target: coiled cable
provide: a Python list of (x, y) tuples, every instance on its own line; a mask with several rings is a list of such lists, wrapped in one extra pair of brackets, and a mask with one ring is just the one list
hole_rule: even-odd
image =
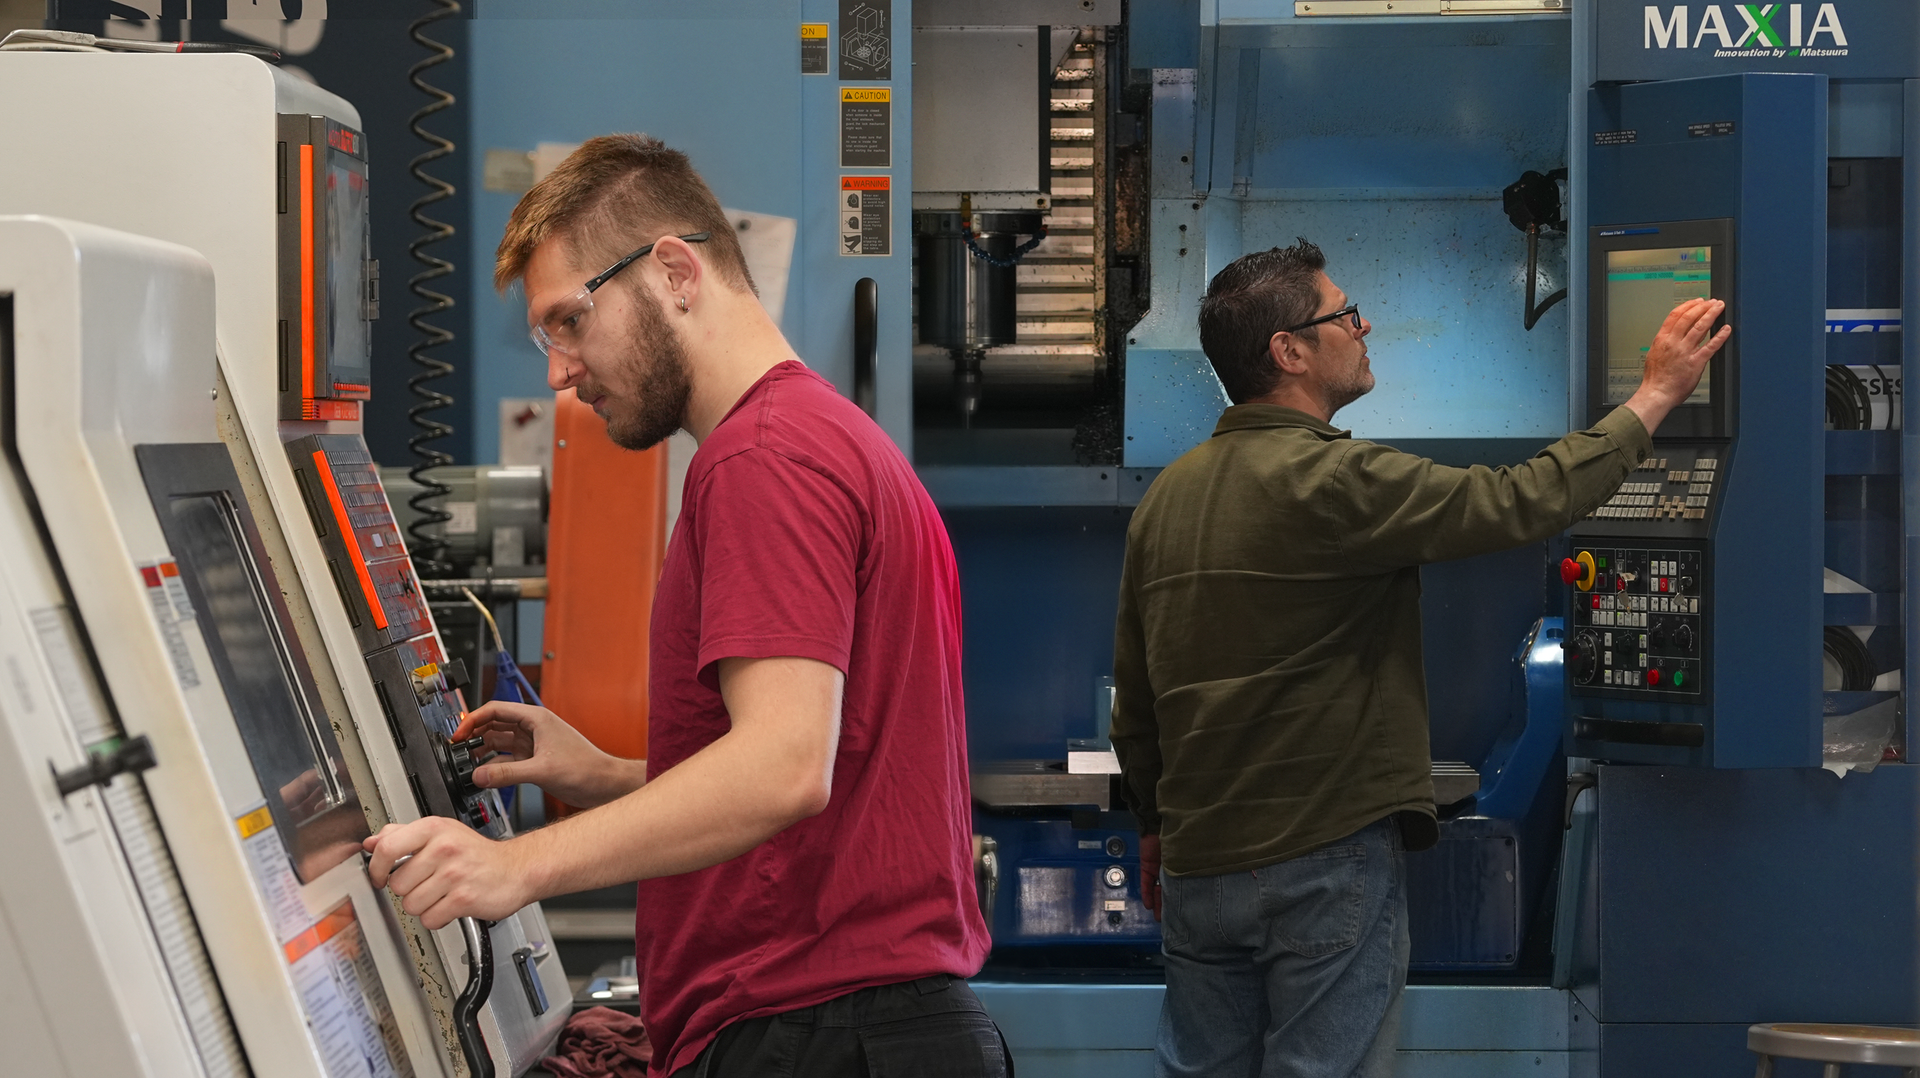
[(1867, 386), (1854, 372), (1842, 365), (1827, 365), (1825, 376), (1825, 411), (1827, 428), (1834, 430), (1865, 430), (1871, 427), (1872, 399)]
[(1823, 626), (1823, 654), (1824, 688), (1829, 691), (1867, 691), (1872, 689), (1876, 676), (1872, 656), (1859, 637), (1845, 626)]
[(460, 15), (461, 7), (455, 0), (429, 0), (435, 8), (409, 24), (409, 37), (431, 54), (411, 66), (407, 76), (413, 88), (433, 99), (412, 114), (408, 123), (413, 134), (430, 147), (411, 161), (408, 169), (415, 180), (429, 189), (409, 206), (409, 217), (424, 231), (408, 245), (412, 259), (426, 267), (408, 281), (410, 291), (427, 305), (412, 310), (408, 320), (420, 337), (408, 350), (409, 359), (420, 369), (408, 379), (408, 389), (417, 400), (408, 412), (410, 422), (418, 429), (407, 441), (416, 461), (408, 475), (419, 489), (408, 501), (417, 515), (409, 527), (409, 547), (419, 575), (426, 577), (448, 576), (453, 572), (442, 527), (453, 518), (443, 505), (452, 488), (431, 478), (432, 469), (454, 463), (452, 456), (430, 444), (453, 433), (453, 427), (431, 415), (454, 404), (454, 398), (431, 387), (430, 383), (453, 372), (453, 365), (430, 354), (430, 350), (452, 343), (456, 334), (429, 319), (455, 307), (455, 299), (426, 285), (455, 271), (453, 264), (424, 250), (455, 235), (455, 227), (425, 215), (426, 207), (454, 196), (455, 186), (424, 170), (427, 164), (454, 153), (455, 143), (422, 127), (423, 120), (454, 105), (455, 96), (424, 81), (424, 72), (453, 58), (453, 48), (427, 37), (424, 31), (433, 22)]

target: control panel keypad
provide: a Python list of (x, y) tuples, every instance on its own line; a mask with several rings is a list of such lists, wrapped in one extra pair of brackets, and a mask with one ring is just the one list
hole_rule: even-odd
[(1702, 614), (1703, 552), (1632, 546), (1581, 546), (1563, 565), (1563, 578), (1573, 586), (1572, 631), (1567, 650), (1567, 670), (1575, 691), (1623, 693), (1633, 696), (1696, 697), (1703, 691), (1706, 674)]
[(1630, 520), (1705, 520), (1714, 492), (1719, 460), (1711, 455), (1695, 457), (1684, 447), (1658, 450), (1662, 455), (1647, 457), (1612, 497), (1588, 515), (1587, 519)]

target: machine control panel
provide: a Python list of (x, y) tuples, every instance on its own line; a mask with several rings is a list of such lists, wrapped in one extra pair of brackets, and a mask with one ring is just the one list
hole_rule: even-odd
[(448, 660), (435, 631), (376, 468), (364, 442), (358, 435), (314, 435), (289, 443), (287, 450), (314, 526), (355, 630), (391, 735), (404, 760), (412, 793), (420, 812), (460, 819), (483, 831), (503, 837), (506, 822), (497, 793), (475, 786), (471, 775), (486, 750), (482, 739), (450, 740), (462, 715), (469, 676), (461, 660)]
[(303, 448), (291, 460), (310, 514), (329, 554), (330, 567), (364, 651), (433, 633), (433, 626), (376, 467), (362, 440), (355, 435), (312, 436), (293, 443)]
[(1565, 659), (1574, 694), (1699, 702), (1707, 688), (1704, 585), (1706, 552), (1698, 546), (1581, 544), (1561, 566), (1562, 579), (1572, 587), (1571, 631)]

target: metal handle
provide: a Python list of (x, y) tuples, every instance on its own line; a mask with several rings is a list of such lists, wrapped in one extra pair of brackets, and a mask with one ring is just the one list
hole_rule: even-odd
[(490, 923), (469, 917), (460, 919), (459, 923), (466, 945), (469, 977), (466, 985), (456, 999), (454, 1009), (458, 1037), (471, 1078), (496, 1078), (493, 1062), (483, 1037), (479, 1022), (479, 1015), (490, 995), (493, 974), (491, 956)]
[(977, 896), (984, 919), (991, 925), (997, 900), (1000, 873), (997, 841), (994, 837), (975, 834), (973, 841), (975, 877)]
[(877, 284), (873, 278), (862, 278), (856, 284), (854, 290), (854, 324), (853, 401), (870, 416), (876, 415), (876, 400), (878, 292)]

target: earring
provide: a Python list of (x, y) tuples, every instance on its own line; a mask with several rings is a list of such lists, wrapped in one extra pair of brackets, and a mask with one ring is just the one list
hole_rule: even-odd
[(687, 313), (689, 309), (687, 298), (681, 295), (678, 299), (678, 304), (679, 308), (683, 313)]

